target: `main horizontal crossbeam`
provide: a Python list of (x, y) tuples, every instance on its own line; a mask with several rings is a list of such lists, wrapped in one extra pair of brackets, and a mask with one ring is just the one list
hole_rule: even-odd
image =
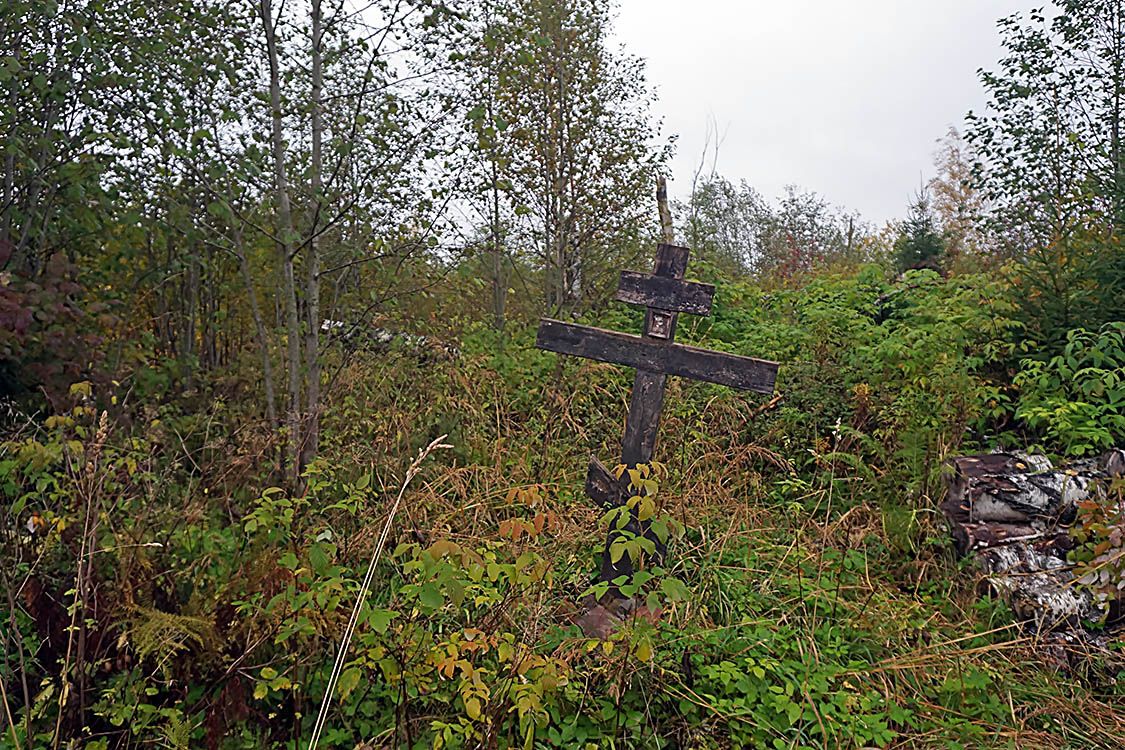
[(536, 346), (557, 353), (580, 356), (599, 361), (624, 365), (651, 372), (684, 377), (766, 394), (773, 393), (778, 367), (775, 362), (677, 344), (665, 343), (633, 335), (544, 318), (540, 323)]

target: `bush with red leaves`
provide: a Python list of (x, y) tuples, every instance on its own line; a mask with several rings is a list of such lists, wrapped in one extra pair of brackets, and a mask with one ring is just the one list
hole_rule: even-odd
[(27, 402), (46, 401), (53, 405), (62, 403), (71, 383), (84, 380), (99, 382), (106, 379), (103, 371), (105, 331), (113, 323), (106, 304), (89, 300), (87, 291), (77, 280), (77, 268), (61, 253), (55, 253), (34, 278), (10, 271), (0, 272), (0, 397)]

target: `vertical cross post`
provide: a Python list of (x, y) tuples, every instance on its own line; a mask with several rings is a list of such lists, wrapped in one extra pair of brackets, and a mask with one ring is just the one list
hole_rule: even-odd
[[(663, 402), (667, 375), (661, 372), (637, 368), (622, 443), (622, 463), (628, 466), (650, 462), (654, 452)], [(675, 312), (647, 306), (642, 338), (667, 347), (673, 342), (678, 317)], [(653, 276), (681, 280), (685, 275), (689, 257), (689, 249), (664, 243), (657, 247)], [(622, 534), (616, 529), (611, 527), (602, 556), (600, 580), (608, 582), (622, 575), (631, 575), (633, 571), (632, 559), (626, 554), (614, 564), (611, 554), (612, 544)], [(640, 522), (635, 513), (625, 528), (626, 531), (649, 538), (655, 544), (657, 560), (663, 558), (666, 548), (665, 543), (651, 535), (648, 522)], [(629, 497), (628, 492), (621, 491), (621, 497)]]
[[(654, 450), (662, 407), (666, 377), (665, 373), (638, 369), (635, 377), (622, 445), (622, 462), (629, 465), (650, 462)], [(651, 306), (647, 308), (643, 337), (656, 343), (671, 344), (674, 338), (678, 315), (674, 312), (663, 310)], [(664, 278), (681, 279), (685, 276), (689, 253), (689, 249), (661, 243), (658, 248), (653, 275)]]

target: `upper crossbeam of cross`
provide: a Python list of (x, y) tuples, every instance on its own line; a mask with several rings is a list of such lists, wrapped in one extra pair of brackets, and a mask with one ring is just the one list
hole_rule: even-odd
[[(639, 336), (549, 319), (541, 320), (536, 346), (549, 351), (637, 368), (622, 444), (622, 463), (629, 466), (650, 461), (655, 449), (667, 375), (674, 375), (767, 394), (773, 393), (778, 363), (674, 343), (678, 313), (709, 315), (715, 286), (684, 280), (690, 252), (687, 248), (666, 244), (659, 244), (653, 274), (622, 271), (615, 300), (647, 307), (643, 334)], [(591, 458), (586, 485), (587, 494), (605, 508), (623, 503), (625, 488), (598, 459)], [(627, 558), (614, 563), (609, 559), (608, 544), (602, 565), (602, 579), (608, 581), (632, 570)], [(634, 532), (643, 530), (634, 522)]]

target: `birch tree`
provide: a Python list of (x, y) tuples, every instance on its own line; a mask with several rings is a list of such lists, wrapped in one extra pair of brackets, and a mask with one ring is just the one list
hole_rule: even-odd
[(670, 149), (657, 143), (657, 127), (648, 110), (652, 97), (645, 82), (643, 62), (612, 49), (608, 38), (611, 19), (608, 4), (594, 0), (511, 0), (501, 12), (512, 33), (496, 103), (497, 114), (510, 130), (502, 151), (517, 222), (512, 232), (525, 249), (536, 257), (543, 268), (545, 307), (552, 312), (571, 312), (588, 298), (607, 269), (638, 252), (642, 237), (654, 235), (650, 192)]

